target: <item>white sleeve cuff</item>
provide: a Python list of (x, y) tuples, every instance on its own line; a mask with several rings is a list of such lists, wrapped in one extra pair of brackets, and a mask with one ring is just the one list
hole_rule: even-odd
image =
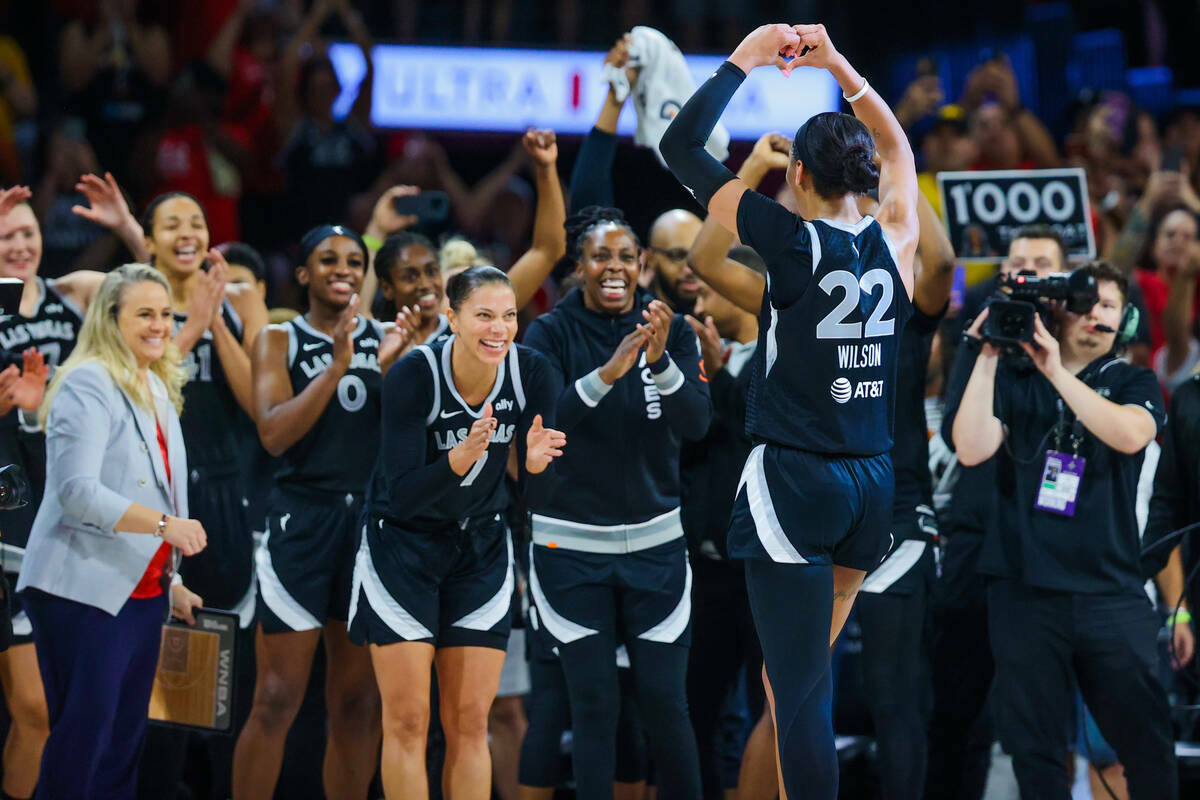
[(665, 396), (673, 394), (683, 386), (685, 381), (685, 377), (683, 373), (671, 358), (669, 354), (663, 355), (670, 362), (668, 367), (661, 372), (653, 375), (653, 380), (661, 395)]
[(599, 377), (597, 368), (575, 382), (575, 388), (581, 399), (588, 407), (594, 408), (613, 387), (606, 383)]

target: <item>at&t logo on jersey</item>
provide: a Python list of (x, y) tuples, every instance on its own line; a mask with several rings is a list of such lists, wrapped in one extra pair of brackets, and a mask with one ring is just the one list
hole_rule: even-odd
[(833, 400), (839, 404), (845, 404), (852, 399), (863, 398), (879, 398), (883, 396), (884, 380), (878, 380), (860, 381), (853, 385), (844, 377), (839, 376), (831, 384), (830, 393)]

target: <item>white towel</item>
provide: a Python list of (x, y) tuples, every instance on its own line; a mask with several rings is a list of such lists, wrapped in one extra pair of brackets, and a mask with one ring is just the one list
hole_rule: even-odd
[[(628, 62), (623, 69), (606, 63), (604, 70), (605, 80), (612, 85), (618, 101), (624, 101), (631, 91), (638, 122), (634, 137), (637, 144), (652, 148), (661, 163), (666, 166), (659, 149), (659, 143), (669, 124), (696, 88), (682, 53), (672, 41), (658, 30), (643, 25), (632, 28)], [(729, 133), (718, 122), (706, 144), (706, 150), (714, 157), (723, 162), (728, 156)], [(625, 71), (628, 67), (639, 69), (636, 85), (631, 88)]]

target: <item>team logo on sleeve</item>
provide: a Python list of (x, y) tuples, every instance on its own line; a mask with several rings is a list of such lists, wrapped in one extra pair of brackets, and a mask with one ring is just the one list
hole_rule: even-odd
[(838, 377), (831, 383), (830, 392), (833, 400), (840, 404), (846, 404), (850, 399), (853, 392), (850, 382), (844, 377)]

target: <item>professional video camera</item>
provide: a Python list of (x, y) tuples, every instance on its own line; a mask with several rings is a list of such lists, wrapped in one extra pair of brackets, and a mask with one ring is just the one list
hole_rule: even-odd
[(988, 306), (989, 311), (983, 330), (984, 338), (993, 344), (1015, 348), (1022, 342), (1033, 342), (1034, 315), (1042, 316), (1043, 322), (1048, 322), (1051, 312), (1062, 309), (1077, 314), (1086, 314), (1098, 301), (1098, 291), (1095, 279), (1089, 272), (1077, 271), (1040, 278), (1032, 271), (1024, 271), (1001, 278), (998, 295)]

